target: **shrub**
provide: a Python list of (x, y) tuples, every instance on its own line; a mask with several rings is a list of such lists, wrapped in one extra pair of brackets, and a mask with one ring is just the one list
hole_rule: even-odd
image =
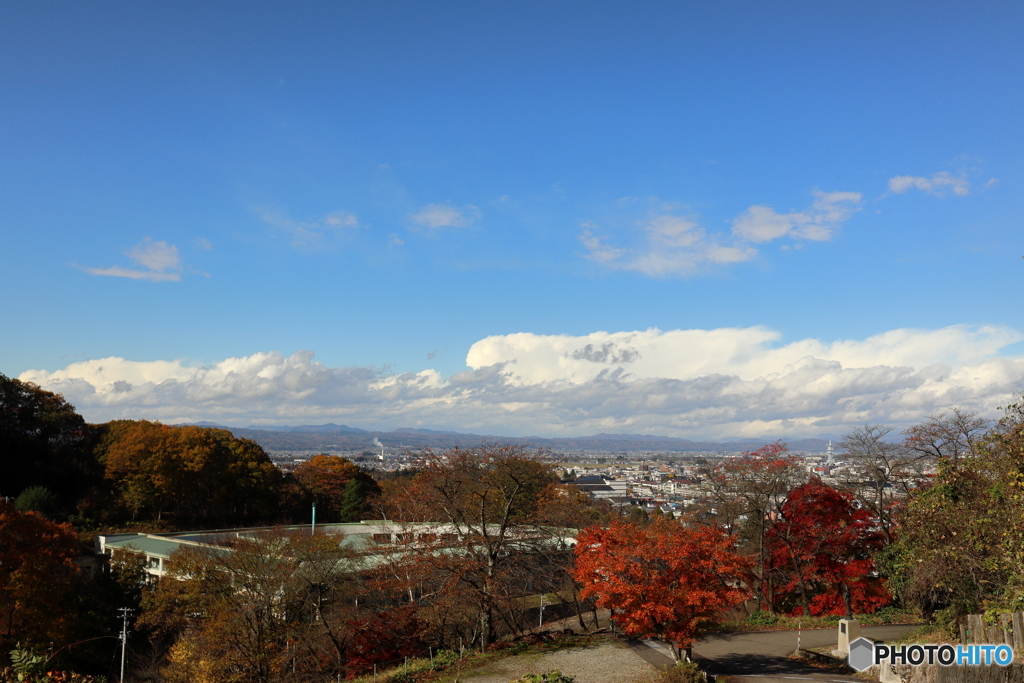
[(510, 683), (573, 683), (575, 677), (564, 675), (558, 670), (554, 670), (544, 674), (539, 674), (529, 673)]
[(778, 615), (759, 610), (750, 615), (747, 619), (748, 623), (756, 625), (771, 625), (776, 623), (779, 619)]
[(450, 650), (439, 650), (433, 657), (433, 669), (438, 670), (454, 664), (459, 658), (458, 653)]
[(694, 662), (679, 662), (674, 666), (667, 669), (660, 676), (659, 683), (708, 683), (703, 671)]

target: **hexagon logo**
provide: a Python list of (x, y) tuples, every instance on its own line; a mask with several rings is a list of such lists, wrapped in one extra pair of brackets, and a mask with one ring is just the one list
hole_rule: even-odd
[(848, 657), (848, 663), (850, 667), (857, 671), (864, 671), (874, 664), (874, 643), (865, 637), (861, 637), (850, 643), (850, 649)]

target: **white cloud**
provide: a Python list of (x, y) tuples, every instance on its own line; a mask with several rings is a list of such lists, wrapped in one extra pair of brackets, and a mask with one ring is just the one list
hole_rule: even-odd
[(670, 215), (664, 215), (653, 218), (644, 228), (652, 243), (671, 248), (686, 248), (691, 247), (704, 239), (704, 232), (694, 221)]
[(579, 240), (587, 250), (585, 257), (596, 262), (603, 263), (617, 259), (625, 253), (625, 250), (608, 246), (604, 241), (606, 238), (594, 234), (593, 230), (597, 227), (589, 223), (582, 224), (583, 231), (578, 237)]
[(125, 252), (127, 256), (149, 270), (162, 272), (179, 268), (180, 257), (177, 247), (163, 241), (153, 242), (146, 241)]
[(147, 239), (123, 253), (144, 269), (137, 269), (114, 266), (107, 268), (84, 268), (85, 272), (93, 275), (119, 277), (151, 281), (181, 281), (181, 271), (180, 255), (177, 247), (164, 241), (152, 241)]
[(355, 215), (347, 212), (335, 212), (324, 217), (323, 221), (323, 225), (334, 229), (358, 227), (359, 223)]
[(857, 209), (862, 199), (861, 193), (849, 192), (829, 192), (815, 191), (813, 204), (806, 211), (780, 214), (770, 207), (759, 205), (752, 206), (734, 220), (732, 230), (737, 237), (756, 243), (763, 243), (783, 237), (787, 237), (819, 241), (830, 240), (839, 225), (849, 219)]
[(411, 220), (418, 225), (431, 230), (435, 230), (448, 227), (466, 227), (473, 223), (480, 215), (479, 209), (475, 206), (471, 205), (461, 208), (446, 204), (432, 204), (424, 207), (417, 213), (411, 216)]
[[(555, 381), (579, 383), (592, 381), (612, 365), (621, 365), (634, 378), (689, 380), (713, 374), (735, 375), (741, 380), (750, 381), (769, 376), (806, 358), (834, 361), (848, 368), (883, 366), (928, 366), (939, 364), (964, 365), (992, 356), (1002, 347), (1024, 339), (1024, 335), (1005, 327), (977, 327), (955, 326), (929, 331), (906, 329), (895, 330), (861, 340), (826, 343), (811, 338), (775, 346), (781, 335), (774, 330), (759, 326), (748, 328), (722, 328), (710, 330), (649, 330), (617, 333), (597, 332), (582, 337), (520, 333), (486, 338), (473, 344), (467, 356), (467, 365), (476, 368), (508, 363), (505, 373), (516, 384), (537, 384)], [(590, 349), (603, 349), (602, 354), (593, 355)], [(616, 358), (626, 359), (621, 362), (610, 362)]]
[[(930, 177), (912, 176), (898, 176), (891, 178), (888, 182), (889, 191), (896, 194), (902, 194), (911, 189), (917, 189), (941, 197), (950, 192), (957, 196), (967, 196), (970, 191), (970, 182), (965, 176), (953, 176), (948, 172), (937, 172)], [(989, 181), (988, 186), (993, 182)]]
[(343, 235), (349, 230), (360, 227), (360, 222), (354, 214), (344, 211), (336, 211), (314, 220), (304, 221), (297, 221), (277, 211), (265, 210), (260, 213), (260, 218), (266, 223), (286, 233), (292, 246), (303, 249), (320, 249), (326, 247), (330, 242), (331, 238)]
[(692, 220), (668, 214), (654, 216), (638, 226), (643, 230), (644, 237), (640, 245), (633, 249), (617, 247), (606, 242), (607, 238), (595, 234), (596, 226), (590, 223), (582, 224), (583, 229), (578, 239), (586, 249), (585, 258), (615, 269), (635, 271), (651, 276), (682, 275), (691, 275), (711, 265), (735, 263), (748, 260), (756, 255), (756, 250), (744, 244), (722, 245), (717, 240), (708, 237), (705, 230)]
[(615, 269), (637, 271), (651, 276), (692, 275), (710, 267), (749, 261), (759, 254), (753, 245), (781, 239), (824, 241), (831, 239), (836, 229), (857, 211), (862, 198), (860, 193), (815, 191), (812, 205), (802, 212), (780, 214), (770, 207), (759, 205), (751, 206), (733, 220), (732, 236), (710, 235), (695, 219), (664, 212), (672, 208), (667, 206), (637, 224), (643, 235), (637, 246), (630, 248), (615, 246), (604, 236), (599, 236), (593, 223), (583, 223), (578, 239), (587, 251), (584, 257)]
[(823, 341), (807, 339), (780, 344), (780, 333), (764, 327), (666, 331), (598, 332), (583, 336), (516, 334), (488, 337), (473, 344), (466, 357), (469, 369), (446, 379), (433, 369), (398, 374), (367, 367), (332, 368), (315, 361), (313, 353), (260, 353), (207, 366), (191, 366), (180, 361), (136, 362), (112, 358), (76, 363), (56, 372), (28, 371), (20, 378), (64, 394), (90, 421), (144, 417), (166, 421), (211, 420), (229, 424), (343, 421), (366, 429), (425, 425), (494, 434), (580, 435), (601, 432), (636, 432), (695, 437), (812, 435), (826, 432), (839, 433), (869, 421), (905, 426), (955, 405), (990, 415), (1024, 388), (1024, 357), (999, 357), (999, 350), (1024, 338), (1010, 328), (954, 326), (936, 330), (897, 329), (862, 340)]

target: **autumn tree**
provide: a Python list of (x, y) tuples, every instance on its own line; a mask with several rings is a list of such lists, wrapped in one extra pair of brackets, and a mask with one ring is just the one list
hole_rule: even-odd
[(51, 653), (46, 659), (48, 668), (69, 668), (82, 672), (98, 673), (107, 671), (120, 625), (114, 608), (120, 606), (137, 607), (144, 572), (141, 558), (118, 557), (104, 570), (93, 577), (81, 570), (75, 561), (81, 552), (77, 535), (70, 525), (57, 523), (35, 512), (19, 512), (10, 502), (0, 500), (0, 660), (20, 642), (23, 648)]
[(246, 439), (237, 439), (226, 430), (186, 426), (171, 426), (145, 421), (117, 421), (106, 424), (97, 452), (105, 471), (105, 476), (118, 501), (134, 520), (148, 517), (160, 521), (169, 515), (176, 524), (226, 525), (269, 520), (275, 513), (281, 473), (258, 444)]
[(170, 682), (242, 680), (262, 683), (332, 679), (342, 671), (350, 644), (358, 630), (349, 625), (359, 615), (354, 604), (358, 575), (353, 554), (339, 547), (336, 537), (303, 533), (270, 532), (237, 539), (228, 546), (216, 548), (182, 548), (171, 557), (169, 576), (144, 598), (144, 610), (139, 626), (174, 639), (163, 675)]
[(789, 610), (797, 602), (805, 615), (842, 614), (852, 618), (853, 611), (868, 613), (889, 602), (889, 596), (880, 580), (872, 577), (874, 570), (873, 555), (882, 547), (883, 539), (872, 516), (865, 508), (858, 506), (852, 494), (835, 489), (815, 477), (790, 491), (768, 533), (769, 567), (784, 577), (784, 583), (777, 588), (776, 599)]
[(340, 456), (320, 454), (296, 467), (293, 473), (295, 479), (317, 505), (318, 513), (324, 522), (348, 522), (359, 521), (358, 517), (367, 510), (367, 501), (371, 496), (379, 495), (380, 489), (374, 480), (348, 459)]
[[(382, 571), (398, 590), (404, 590), (410, 600), (422, 602), (427, 620), (437, 628), (461, 628), (459, 621), (471, 629), (467, 634), (484, 647), (494, 639), (499, 621), (507, 629), (516, 630), (519, 613), (516, 602), (532, 584), (534, 592), (543, 592), (537, 584), (545, 573), (536, 571), (537, 562), (551, 561), (553, 550), (560, 548), (564, 556), (567, 546), (563, 531), (546, 525), (542, 514), (546, 498), (555, 495), (557, 480), (549, 466), (535, 459), (520, 446), (492, 446), (475, 449), (456, 449), (425, 457), (421, 470), (408, 486), (396, 490), (387, 500), (390, 520), (437, 524), (436, 532), (415, 534), (403, 531), (400, 523), (395, 527), (406, 545), (395, 549), (394, 560), (382, 564)], [(456, 610), (470, 620), (453, 619)]]
[(644, 526), (613, 520), (608, 527), (593, 527), (580, 534), (576, 547), (574, 576), (582, 585), (582, 595), (596, 597), (598, 606), (612, 609), (613, 617), (625, 633), (637, 637), (657, 637), (671, 643), (676, 658), (713, 625), (721, 613), (746, 599), (750, 593), (741, 586), (750, 564), (736, 549), (734, 539), (717, 526), (686, 526), (668, 520), (656, 519)]
[(772, 576), (766, 569), (770, 566), (767, 533), (773, 515), (777, 514), (789, 491), (805, 477), (800, 461), (789, 454), (785, 443), (777, 442), (729, 459), (720, 464), (705, 467), (702, 472), (702, 485), (718, 510), (718, 522), (737, 538), (740, 549), (752, 558), (750, 582), (759, 604), (764, 603), (770, 610), (774, 602)]
[(34, 512), (19, 513), (10, 502), (0, 499), (0, 647), (5, 654), (19, 641), (29, 646), (47, 646), (52, 642), (63, 643), (71, 627), (68, 600), (74, 586), (76, 575), (74, 560), (77, 554), (77, 538), (70, 525), (55, 523)]

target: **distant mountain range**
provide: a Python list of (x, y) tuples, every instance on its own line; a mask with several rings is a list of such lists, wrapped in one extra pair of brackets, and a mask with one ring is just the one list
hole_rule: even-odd
[(369, 434), (367, 430), (350, 427), (346, 425), (337, 425), (333, 423), (328, 423), (323, 425), (278, 426), (259, 426), (251, 425), (245, 429), (256, 431), (289, 432), (302, 433), (313, 433), (317, 434), (332, 433)]
[[(270, 451), (360, 450), (376, 451), (381, 443), (388, 448), (439, 449), (454, 447), (474, 447), (486, 444), (516, 444), (559, 451), (594, 451), (621, 453), (629, 451), (694, 452), (741, 452), (755, 449), (775, 439), (727, 439), (719, 441), (693, 441), (674, 437), (631, 434), (599, 434), (591, 436), (551, 438), (537, 437), (511, 437), (414, 428), (402, 428), (387, 432), (370, 431), (331, 423), (322, 425), (229, 427), (209, 422), (198, 422), (194, 425), (227, 429), (237, 437), (252, 439)], [(809, 452), (825, 451), (827, 438), (785, 440), (791, 450)]]

